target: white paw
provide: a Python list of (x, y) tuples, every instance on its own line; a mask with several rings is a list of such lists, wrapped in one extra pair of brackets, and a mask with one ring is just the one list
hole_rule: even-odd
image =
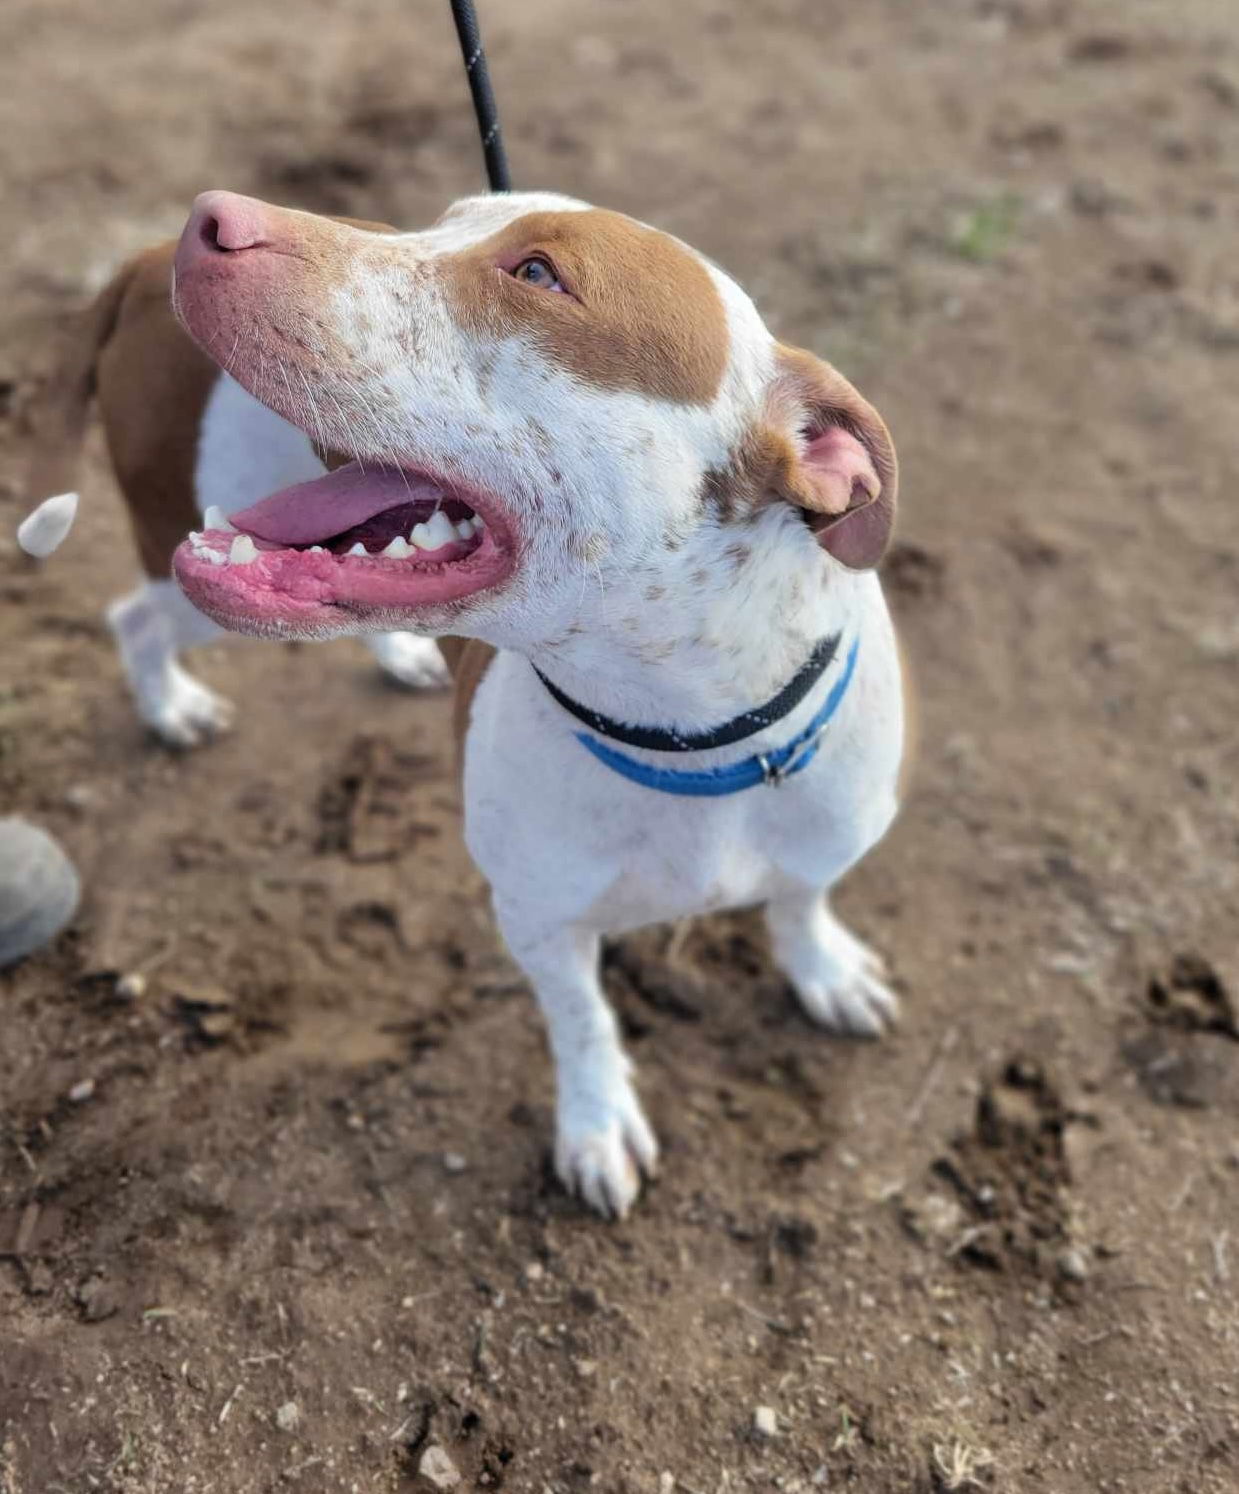
[(897, 1019), (898, 1001), (894, 993), (870, 969), (862, 968), (834, 981), (798, 981), (794, 983), (803, 1008), (812, 1020), (829, 1029), (854, 1036), (878, 1037)]
[(168, 745), (179, 748), (192, 748), (229, 730), (236, 714), (232, 704), (173, 664), (167, 668), (165, 684), (158, 697), (141, 702), (140, 713), (145, 723)]
[(392, 679), (409, 689), (441, 688), (450, 683), (450, 672), (434, 640), (403, 632), (390, 632), (374, 635), (366, 640), (384, 672)]
[(777, 959), (791, 981), (808, 1016), (825, 1028), (855, 1036), (877, 1037), (897, 1019), (898, 999), (885, 982), (885, 967), (882, 958), (849, 931), (825, 905), (815, 908), (806, 923), (792, 924), (771, 920)]
[(828, 926), (827, 939), (853, 967), (866, 969), (870, 974), (882, 979), (888, 974), (887, 962), (881, 954), (856, 936), (836, 918), (832, 911), (828, 908), (825, 912)]
[(651, 1179), (657, 1174), (658, 1143), (627, 1080), (613, 1086), (607, 1098), (560, 1101), (555, 1159), (558, 1176), (568, 1191), (579, 1196), (604, 1217), (624, 1219), (639, 1195), (643, 1177)]

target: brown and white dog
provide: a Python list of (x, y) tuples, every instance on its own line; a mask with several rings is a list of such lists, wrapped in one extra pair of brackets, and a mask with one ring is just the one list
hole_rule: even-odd
[[(835, 1029), (875, 1035), (896, 1010), (877, 958), (830, 913), (826, 892), (884, 833), (896, 811), (904, 708), (895, 637), (874, 569), (888, 542), (895, 509), (896, 459), (882, 419), (833, 367), (775, 341), (740, 286), (689, 246), (629, 218), (546, 193), (464, 199), (423, 233), (331, 220), (218, 191), (199, 198), (179, 244), (140, 256), (103, 294), (61, 407), (56, 473), (79, 441), (89, 395), (96, 396), (149, 581), (111, 614), (142, 714), (167, 737), (185, 742), (222, 723), (222, 704), (178, 666), (176, 650), (222, 627), (284, 639), (363, 634), (405, 679), (435, 680), (445, 654), (456, 679), (468, 847), (491, 884), (499, 926), (542, 1004), (557, 1069), (557, 1168), (600, 1211), (623, 1215), (658, 1158), (598, 976), (599, 938), (641, 925), (744, 904), (765, 904), (774, 953), (811, 1017)], [(66, 530), (75, 500), (63, 494), (25, 521), (26, 547), (45, 554)]]

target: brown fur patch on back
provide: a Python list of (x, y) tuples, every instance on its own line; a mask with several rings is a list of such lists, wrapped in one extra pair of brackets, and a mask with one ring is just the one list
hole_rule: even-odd
[[(706, 266), (693, 252), (669, 236), (609, 210), (591, 210), (526, 214), (483, 242), (438, 262), (444, 289), (461, 324), (474, 333), (496, 337), (528, 335), (559, 365), (595, 387), (631, 390), (683, 404), (707, 405), (718, 393), (730, 354), (725, 308)], [(525, 257), (544, 255), (571, 294), (560, 294), (527, 286), (506, 273)]]
[(152, 578), (170, 575), (172, 552), (199, 520), (194, 495), (194, 474), (202, 412), (220, 369), (201, 353), (175, 319), (170, 304), (171, 270), (176, 244), (164, 244), (141, 255), (126, 271), (128, 279), (112, 333), (99, 353), (96, 369), (96, 398), (101, 413), (112, 463), (127, 503), (130, 520), (144, 569)]

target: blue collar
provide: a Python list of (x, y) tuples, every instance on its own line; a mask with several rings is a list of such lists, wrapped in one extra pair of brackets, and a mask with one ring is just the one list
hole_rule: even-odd
[(631, 782), (660, 792), (691, 797), (721, 797), (763, 784), (775, 786), (807, 768), (817, 754), (826, 727), (841, 703), (854, 674), (859, 645), (858, 638), (850, 646), (841, 676), (831, 688), (820, 710), (798, 736), (781, 748), (740, 760), (721, 768), (699, 771), (681, 771), (656, 767), (620, 752), (585, 732), (575, 732), (578, 741), (599, 761)]

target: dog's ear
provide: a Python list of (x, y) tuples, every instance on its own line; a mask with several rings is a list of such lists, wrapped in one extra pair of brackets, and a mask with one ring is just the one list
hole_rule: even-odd
[(790, 437), (791, 447), (777, 468), (776, 492), (801, 510), (819, 545), (851, 569), (861, 570), (876, 567), (888, 545), (895, 520), (897, 489), (897, 461), (891, 438), (881, 417), (847, 380), (826, 362), (802, 350), (780, 346), (768, 403), (770, 422)]

